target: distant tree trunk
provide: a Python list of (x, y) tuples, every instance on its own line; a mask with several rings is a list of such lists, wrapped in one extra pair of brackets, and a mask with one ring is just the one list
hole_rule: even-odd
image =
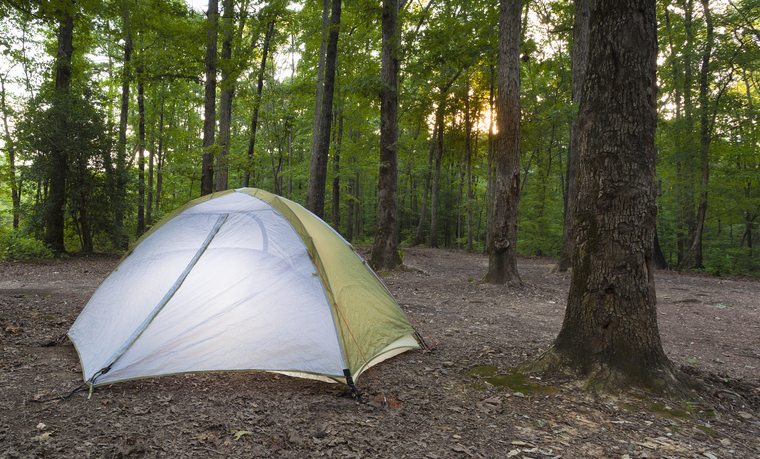
[[(565, 271), (572, 266), (571, 256), (573, 248), (573, 237), (574, 205), (577, 194), (578, 166), (578, 127), (577, 119), (572, 122), (570, 137), (570, 146), (568, 150), (566, 176), (566, 187), (564, 203), (564, 218), (562, 248), (559, 261), (556, 267), (557, 271)], [(575, 10), (573, 32), (572, 66), (572, 103), (577, 104), (580, 99), (580, 92), (586, 69), (588, 57), (590, 4), (591, 0), (574, 0)]]
[(708, 92), (710, 91), (708, 79), (710, 62), (714, 38), (714, 32), (709, 0), (701, 0), (704, 12), (707, 29), (706, 30), (705, 48), (703, 52), (700, 74), (699, 92), (700, 114), (700, 150), (699, 161), (702, 168), (700, 201), (697, 212), (694, 235), (692, 243), (679, 268), (688, 268), (703, 269), (703, 234), (707, 208), (707, 204), (709, 177), (709, 148), (711, 141), (711, 137), (709, 117)]
[(603, 392), (638, 387), (660, 392), (680, 391), (685, 378), (665, 356), (658, 331), (653, 266), (653, 247), (657, 209), (655, 199), (655, 131), (657, 120), (657, 28), (655, 0), (594, 0), (590, 29), (589, 62), (583, 86), (578, 117), (580, 152), (578, 194), (575, 208), (573, 272), (566, 313), (561, 331), (549, 349), (528, 366), (527, 370), (560, 371), (585, 380), (586, 388)]
[(440, 178), (442, 158), (444, 145), (443, 138), (444, 129), (445, 95), (448, 93), (441, 90), (441, 99), (438, 107), (436, 111), (436, 121), (435, 128), (437, 133), (435, 141), (435, 160), (432, 175), (431, 210), (431, 224), (429, 246), (434, 248), (438, 248), (438, 223), (439, 215), (438, 202), (440, 191)]
[(324, 79), (325, 62), (326, 54), (329, 21), (330, 5), (330, 0), (322, 0), (322, 35), (321, 37), (317, 75), (315, 101), (315, 108), (311, 143), (310, 154), (310, 158), (315, 158), (317, 154), (317, 149), (319, 141), (319, 137), (321, 118), (321, 113)]
[(414, 239), (414, 245), (419, 245), (423, 243), (424, 225), (427, 214), (428, 190), (429, 192), (432, 173), (432, 166), (435, 150), (436, 148), (435, 133), (431, 139), (431, 143), (428, 160), (428, 164), (425, 173), (425, 180), (423, 190), (423, 195), (419, 221)]
[(326, 54), (324, 87), (320, 114), (321, 120), (319, 132), (319, 141), (315, 156), (311, 156), (307, 194), (307, 209), (322, 219), (324, 215), (325, 193), (327, 173), (327, 163), (329, 152), (332, 117), (332, 109), (337, 59), (337, 52), (341, 14), (341, 0), (332, 0), (331, 6), (330, 29), (327, 46)]
[(494, 97), (494, 91), (495, 69), (493, 65), (490, 65), (489, 113), (490, 113), (489, 121), (488, 142), (487, 174), (486, 209), (486, 234), (484, 252), (488, 253), (490, 242), (492, 226), (493, 188), (494, 176), (493, 166), (495, 145), (494, 134), (493, 128), (495, 116)]
[(137, 69), (138, 81), (138, 113), (139, 117), (138, 126), (138, 133), (139, 137), (138, 142), (138, 169), (139, 173), (138, 180), (138, 208), (136, 234), (138, 238), (145, 232), (145, 142), (145, 114), (144, 93), (143, 68), (141, 64)]
[(6, 96), (5, 79), (0, 76), (1, 94), (0, 92), (1, 99), (0, 104), (2, 108), (4, 133), (5, 135), (4, 141), (7, 154), (8, 168), (8, 179), (10, 183), (12, 202), (12, 226), (15, 230), (19, 227), (20, 219), (20, 184), (17, 175), (17, 171), (15, 161), (15, 148), (14, 141), (11, 135), (8, 118), (9, 110), (6, 103)]
[(115, 212), (115, 221), (117, 229), (116, 236), (116, 246), (122, 250), (128, 250), (129, 238), (124, 228), (124, 219), (126, 211), (127, 187), (127, 171), (126, 162), (127, 139), (126, 135), (128, 123), (130, 92), (130, 75), (131, 55), (133, 50), (129, 14), (124, 4), (122, 15), (125, 36), (124, 53), (124, 63), (122, 79), (122, 87), (119, 128), (116, 167)]
[(472, 127), (470, 111), (469, 94), (470, 85), (469, 84), (469, 76), (468, 74), (465, 89), (465, 143), (466, 189), (467, 228), (467, 243), (466, 250), (470, 253), (473, 249), (473, 212), (472, 203), (473, 199), (471, 166), (472, 166), (471, 138), (472, 134)]
[[(45, 243), (57, 254), (65, 253), (64, 235), (65, 223), (66, 189), (66, 179), (68, 171), (68, 154), (64, 149), (54, 148), (51, 154), (51, 164), (48, 195), (49, 207), (46, 217)], [(74, 50), (73, 43), (74, 21), (70, 11), (73, 7), (73, 1), (67, 0), (64, 4), (59, 25), (55, 71), (55, 91), (62, 96), (67, 95), (71, 84), (72, 58)]]
[(266, 62), (270, 44), (274, 31), (275, 21), (273, 18), (267, 25), (267, 30), (262, 49), (262, 59), (257, 78), (257, 91), (254, 106), (251, 124), (251, 133), (247, 152), (248, 164), (244, 176), (244, 187), (251, 187), (250, 178), (251, 174), (250, 171), (254, 161), (254, 152), (258, 122), (258, 117), (263, 89), (264, 76), (266, 68)]
[(214, 191), (222, 191), (228, 189), (228, 158), (230, 143), (230, 130), (233, 100), (235, 91), (235, 80), (232, 65), (232, 53), (234, 5), (234, 0), (223, 0), (223, 19), (222, 23), (223, 37), (221, 60), (221, 69), (222, 73), (219, 116), (219, 147), (214, 174)]
[(396, 234), (397, 225), (398, 171), (397, 147), (398, 135), (398, 94), (397, 89), (399, 37), (398, 30), (398, 0), (383, 0), (382, 29), (381, 77), (380, 161), (378, 183), (377, 225), (371, 253), (370, 264), (375, 270), (390, 270), (402, 265)]
[(497, 107), (497, 131), (496, 172), (494, 188), (494, 203), (491, 236), (489, 251), (489, 266), (484, 282), (498, 284), (522, 285), (517, 268), (517, 218), (520, 184), (520, 118), (521, 114), (520, 99), (520, 38), (522, 1), (518, 0), (501, 0), (499, 18), (499, 61)]
[(216, 93), (217, 79), (216, 72), (218, 15), (218, 0), (209, 0), (208, 4), (207, 21), (206, 74), (204, 108), (203, 145), (201, 182), (201, 195), (212, 194), (213, 188), (214, 172), (213, 168), (216, 121)]
[(344, 121), (343, 110), (343, 102), (341, 99), (338, 117), (338, 131), (336, 134), (336, 147), (333, 156), (333, 172), (334, 174), (332, 188), (332, 217), (331, 224), (336, 231), (339, 231), (340, 223), (340, 218), (341, 208), (340, 203), (341, 199), (340, 170), (340, 163)]

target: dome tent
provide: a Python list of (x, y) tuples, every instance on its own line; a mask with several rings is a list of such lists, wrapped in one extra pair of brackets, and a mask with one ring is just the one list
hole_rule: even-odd
[(368, 367), (407, 350), (419, 347), (412, 327), (386, 287), (347, 242), (326, 223), (296, 203), (259, 189), (245, 188), (213, 194), (194, 200), (160, 221), (136, 244), (94, 293), (68, 333), (81, 359), (84, 381), (91, 387), (132, 379), (179, 373), (262, 370), (352, 385)]

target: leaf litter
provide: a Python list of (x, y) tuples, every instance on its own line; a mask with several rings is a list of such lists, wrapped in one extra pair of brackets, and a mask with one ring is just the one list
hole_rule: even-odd
[[(715, 387), (715, 393), (691, 404), (634, 391), (613, 397), (588, 395), (573, 381), (553, 375), (516, 375), (514, 369), (548, 347), (561, 326), (569, 283), (568, 274), (551, 272), (555, 259), (526, 257), (517, 260), (526, 287), (517, 289), (480, 283), (488, 265), (485, 255), (445, 249), (404, 248), (407, 269), (384, 273), (383, 281), (418, 323), (421, 334), (437, 350), (408, 352), (377, 366), (358, 381), (368, 403), (358, 404), (339, 386), (263, 373), (233, 373), (181, 375), (119, 383), (97, 389), (88, 401), (86, 390), (61, 399), (81, 384), (81, 371), (75, 349), (68, 340), (54, 347), (41, 346), (66, 331), (87, 299), (118, 261), (118, 256), (75, 257), (41, 263), (0, 263), (0, 457), (400, 457), (473, 457), (558, 458), (595, 457), (754, 458), (760, 456), (758, 350), (760, 281), (739, 277), (721, 278), (656, 271), (660, 333), (666, 353), (679, 367)], [(380, 392), (399, 401), (397, 409), (374, 400)], [(506, 375), (518, 381), (493, 385)]]

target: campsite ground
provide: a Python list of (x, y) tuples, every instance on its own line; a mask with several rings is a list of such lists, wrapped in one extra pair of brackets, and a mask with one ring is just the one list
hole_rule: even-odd
[[(361, 404), (344, 395), (339, 386), (263, 373), (242, 373), (183, 375), (120, 383), (96, 390), (88, 401), (87, 391), (76, 392), (70, 399), (50, 401), (82, 384), (78, 358), (70, 341), (54, 347), (41, 347), (54, 335), (64, 333), (86, 300), (119, 260), (113, 256), (98, 256), (37, 263), (1, 263), (0, 272), (0, 457), (378, 457), (454, 458), (459, 457), (570, 458), (593, 457), (760, 458), (760, 281), (747, 278), (721, 278), (661, 271), (656, 272), (660, 331), (666, 352), (673, 361), (714, 388), (699, 401), (686, 402), (667, 400), (636, 391), (613, 397), (591, 396), (566, 379), (545, 375), (522, 377), (511, 369), (536, 355), (549, 344), (561, 326), (568, 285), (567, 275), (551, 273), (554, 259), (520, 258), (519, 269), (526, 286), (518, 290), (479, 283), (487, 267), (487, 257), (457, 250), (405, 249), (405, 261), (412, 269), (382, 274), (389, 288), (419, 323), (423, 336), (437, 351), (411, 351), (377, 366), (358, 381), (366, 402)], [(374, 401), (381, 391), (404, 405), (394, 407)]]

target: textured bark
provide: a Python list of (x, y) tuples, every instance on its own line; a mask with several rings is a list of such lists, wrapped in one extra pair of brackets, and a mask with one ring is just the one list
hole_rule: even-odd
[(216, 67), (217, 45), (218, 11), (218, 0), (209, 0), (208, 4), (207, 21), (208, 19), (207, 34), (205, 88), (204, 110), (203, 145), (201, 181), (201, 195), (212, 194), (214, 174), (213, 168), (216, 121), (216, 88), (217, 84)]
[(327, 176), (327, 165), (329, 152), (332, 116), (332, 107), (335, 84), (335, 79), (337, 60), (337, 51), (341, 13), (341, 0), (332, 0), (331, 6), (330, 29), (327, 46), (325, 68), (324, 85), (320, 115), (319, 141), (315, 155), (311, 157), (307, 195), (307, 209), (321, 218), (324, 216), (325, 192)]
[[(68, 155), (66, 151), (56, 148), (51, 153), (51, 167), (49, 180), (48, 201), (49, 209), (46, 216), (46, 222), (45, 243), (56, 253), (65, 253), (64, 237), (66, 194), (66, 178), (68, 170)], [(55, 68), (55, 91), (66, 94), (70, 88), (72, 67), (74, 21), (68, 9), (62, 11), (58, 32), (58, 44)], [(66, 2), (66, 6), (71, 6), (71, 2)]]
[(378, 188), (377, 227), (371, 251), (370, 265), (376, 270), (389, 270), (400, 266), (402, 262), (399, 252), (396, 232), (397, 222), (398, 168), (397, 151), (398, 129), (397, 115), (398, 109), (398, 94), (397, 89), (399, 36), (398, 31), (398, 0), (383, 0), (382, 27), (381, 80), (380, 159)]
[[(573, 237), (574, 205), (577, 193), (578, 167), (578, 127), (576, 118), (571, 127), (570, 138), (570, 147), (568, 151), (566, 175), (565, 209), (563, 229), (563, 240), (561, 253), (556, 270), (565, 271), (571, 266), (571, 255), (573, 247)], [(588, 55), (590, 0), (575, 0), (575, 13), (573, 30), (572, 71), (572, 103), (577, 104), (580, 99), (581, 86), (586, 70)]]
[(653, 247), (656, 215), (655, 160), (657, 37), (655, 0), (595, 0), (591, 18), (591, 35), (587, 73), (584, 81), (578, 117), (580, 149), (578, 193), (575, 209), (575, 245), (573, 257), (573, 274), (563, 326), (554, 343), (528, 369), (561, 371), (586, 380), (587, 388), (602, 391), (613, 391), (633, 386), (664, 392), (682, 387), (678, 379), (682, 376), (664, 354), (658, 330), (653, 265)]
[(520, 168), (519, 164), (520, 150), (520, 39), (522, 2), (518, 0), (501, 0), (500, 5), (499, 22), (497, 120), (497, 132), (496, 171), (494, 187), (494, 202), (489, 253), (489, 267), (485, 279), (486, 283), (521, 285), (516, 263), (517, 218), (520, 184)]

